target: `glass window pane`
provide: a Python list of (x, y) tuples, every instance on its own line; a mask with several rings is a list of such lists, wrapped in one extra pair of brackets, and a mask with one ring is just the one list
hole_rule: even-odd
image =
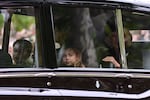
[[(54, 21), (56, 38), (56, 42), (60, 44), (60, 48), (57, 49), (57, 55), (58, 65), (62, 67), (70, 66), (71, 67), (94, 67), (99, 68), (97, 67), (108, 68), (113, 68), (120, 67), (120, 55), (118, 43), (118, 39), (115, 22), (115, 14), (114, 10), (105, 9), (99, 8), (78, 8), (72, 7), (74, 8), (64, 7), (54, 7), (53, 9), (54, 17)], [(73, 49), (68, 49), (68, 48), (72, 48)], [(69, 60), (72, 59), (71, 61)]]
[[(0, 57), (5, 58), (0, 62), (0, 66), (3, 67), (22, 67), (20, 68), (27, 67), (33, 67), (34, 65), (34, 56), (33, 58), (34, 51), (35, 33), (35, 19), (32, 7), (12, 7), (14, 8), (5, 9), (1, 9), (0, 22), (1, 32), (0, 37), (0, 45), (4, 45), (0, 47), (1, 51), (0, 50), (1, 54)], [(8, 47), (8, 51), (7, 49)]]
[(149, 21), (149, 17), (150, 15), (145, 13), (133, 12), (124, 11), (123, 13), (123, 17), (124, 27), (129, 30), (130, 34), (129, 35), (125, 37), (126, 43), (126, 54), (128, 62), (128, 66), (129, 68), (138, 69), (149, 69), (150, 67), (150, 57), (149, 53), (150, 49), (150, 41), (149, 43), (150, 38), (150, 34)]

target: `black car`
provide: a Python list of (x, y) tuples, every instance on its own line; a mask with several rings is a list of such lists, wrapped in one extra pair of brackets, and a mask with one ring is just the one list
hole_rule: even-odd
[[(150, 20), (150, 4), (149, 0), (71, 0), (0, 0), (0, 99), (7, 100), (133, 100), (137, 99), (146, 100), (150, 100)], [(67, 58), (67, 55), (78, 58), (75, 63)], [(72, 53), (64, 51), (67, 50)]]

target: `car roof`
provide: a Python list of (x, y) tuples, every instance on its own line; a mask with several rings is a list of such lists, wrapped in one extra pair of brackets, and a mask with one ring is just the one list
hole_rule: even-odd
[(17, 4), (28, 3), (26, 4), (33, 3), (43, 3), (41, 2), (46, 3), (46, 2), (49, 3), (56, 3), (60, 4), (63, 3), (61, 4), (66, 3), (80, 3), (84, 4), (85, 3), (90, 3), (88, 4), (92, 3), (91, 4), (97, 3), (98, 5), (101, 1), (102, 3), (106, 2), (113, 3), (124, 4), (122, 3), (126, 4), (130, 4), (134, 5), (145, 6), (150, 7), (150, 3), (149, 0), (7, 0), (3, 1), (5, 0), (0, 0), (0, 4), (2, 5), (2, 4), (6, 5), (6, 4), (10, 5), (8, 4)]
[(48, 3), (51, 4), (65, 5), (78, 6), (97, 6), (101, 5), (103, 7), (109, 7), (120, 8), (131, 9), (141, 11), (145, 11), (149, 12), (150, 10), (150, 4), (149, 0), (7, 0), (3, 1), (5, 0), (0, 0), (0, 7), (7, 6), (32, 6), (42, 4)]

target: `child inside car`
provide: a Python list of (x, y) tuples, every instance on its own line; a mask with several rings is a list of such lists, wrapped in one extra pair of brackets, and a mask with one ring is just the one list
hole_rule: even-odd
[(20, 39), (16, 40), (13, 44), (13, 56), (14, 64), (19, 65), (31, 66), (33, 63), (33, 59), (31, 57), (32, 47), (32, 43), (30, 41), (23, 39)]
[(77, 67), (85, 67), (85, 66), (82, 62), (82, 57), (81, 53), (78, 49), (74, 48), (66, 48), (63, 55), (62, 60), (62, 65), (64, 66)]

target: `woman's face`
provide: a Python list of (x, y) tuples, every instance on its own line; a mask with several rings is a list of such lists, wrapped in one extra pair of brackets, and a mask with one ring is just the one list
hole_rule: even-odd
[(62, 60), (63, 64), (65, 64), (67, 66), (73, 66), (78, 62), (78, 58), (74, 51), (69, 49), (67, 49), (64, 53)]

